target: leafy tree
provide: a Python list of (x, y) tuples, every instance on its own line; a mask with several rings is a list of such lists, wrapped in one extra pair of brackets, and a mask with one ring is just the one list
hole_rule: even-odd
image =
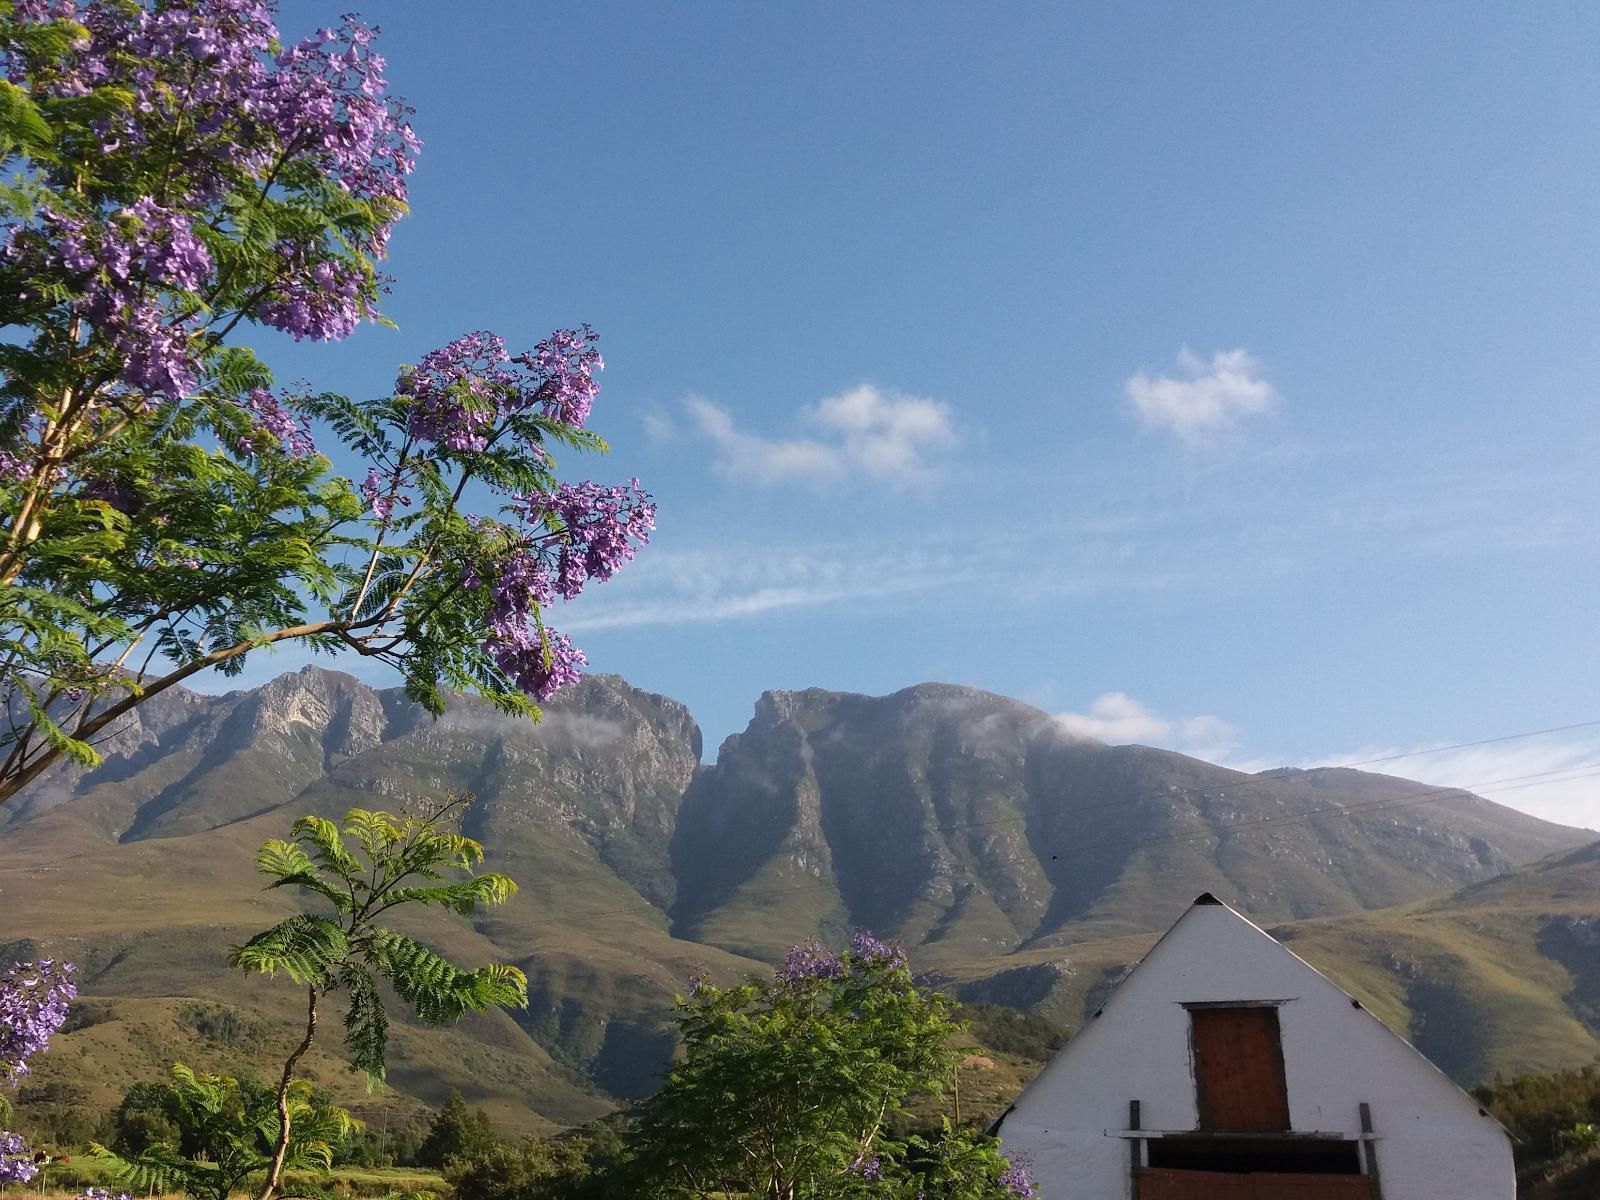
[(1576, 1148), (1581, 1137), (1562, 1136), (1585, 1125), (1600, 1126), (1600, 1066), (1588, 1066), (1546, 1074), (1532, 1073), (1510, 1079), (1496, 1078), (1494, 1082), (1474, 1089), (1474, 1095), (1513, 1135), (1518, 1168), (1533, 1168), (1556, 1160)]
[(637, 1194), (628, 1175), (629, 1151), (616, 1129), (605, 1123), (595, 1123), (552, 1139), (526, 1138), (516, 1143), (498, 1142), (485, 1153), (455, 1160), (445, 1171), (457, 1200), (627, 1200)]
[(969, 1002), (962, 1005), (959, 1015), (968, 1022), (971, 1033), (986, 1050), (1015, 1055), (1037, 1061), (1049, 1060), (1065, 1043), (1068, 1037), (1065, 1031), (1038, 1014), (1019, 1011), (1002, 1005), (983, 1002)]
[(902, 950), (862, 933), (837, 957), (816, 941), (794, 948), (774, 977), (723, 990), (701, 981), (677, 1008), (684, 1049), (662, 1088), (641, 1110), (636, 1166), (641, 1190), (664, 1196), (703, 1196), (730, 1191), (781, 1200), (903, 1193), (974, 1200), (1031, 1193), (1024, 1171), (1003, 1179), (1009, 1167), (987, 1139), (967, 1131), (938, 1142), (894, 1143), (886, 1136), (886, 1123), (914, 1093), (940, 1095), (955, 1071), (956, 1056), (950, 1040), (959, 1030), (946, 997), (914, 983)]
[(452, 1023), (466, 1013), (498, 1007), (526, 1006), (527, 980), (518, 968), (498, 963), (466, 971), (411, 938), (378, 922), (386, 913), (401, 906), (438, 906), (467, 917), (481, 905), (502, 904), (516, 892), (516, 883), (500, 873), (475, 873), (483, 858), (483, 847), (454, 828), (472, 797), (453, 798), (418, 816), (350, 809), (341, 828), (323, 817), (305, 816), (295, 822), (292, 840), (268, 840), (258, 852), (258, 868), (271, 879), (268, 888), (296, 887), (332, 909), (329, 914), (302, 913), (287, 918), (233, 950), (229, 960), (239, 969), (273, 975), (281, 971), (307, 990), (305, 1035), (286, 1060), (277, 1090), (278, 1131), (260, 1200), (270, 1200), (280, 1189), (294, 1118), (291, 1101), (296, 1067), (316, 1038), (320, 1001), (341, 988), (349, 998), (343, 1036), (354, 1067), (366, 1073), (369, 1088), (384, 1080), (388, 1019), (378, 981), (387, 982), (420, 1020), (432, 1024)]
[[(359, 1126), (345, 1110), (318, 1101), (309, 1083), (295, 1080), (283, 1094), (229, 1076), (198, 1073), (182, 1064), (175, 1064), (169, 1087), (144, 1093), (137, 1103), (151, 1103), (167, 1116), (178, 1140), (149, 1140), (141, 1149), (120, 1151), (97, 1144), (90, 1149), (95, 1157), (111, 1166), (118, 1182), (136, 1191), (180, 1192), (196, 1200), (226, 1200), (253, 1176), (269, 1168), (328, 1170), (336, 1147)], [(286, 1109), (292, 1119), (292, 1134), (278, 1146), (279, 1113)], [(282, 1128), (287, 1134), (291, 1124), (286, 1119)]]
[(442, 1168), (452, 1160), (481, 1160), (497, 1145), (498, 1140), (486, 1114), (481, 1108), (474, 1113), (470, 1112), (460, 1091), (452, 1088), (442, 1109), (434, 1115), (427, 1134), (416, 1153), (418, 1165)]
[(182, 1135), (178, 1125), (178, 1098), (175, 1089), (167, 1085), (139, 1080), (126, 1091), (112, 1117), (112, 1130), (108, 1140), (111, 1149), (124, 1157), (141, 1155), (159, 1143), (179, 1147)]
[[(366, 401), (275, 390), (270, 369), (235, 337), (255, 325), (314, 339), (338, 339), (381, 316), (382, 262), (419, 146), (403, 103), (389, 93), (372, 31), (353, 19), (286, 46), (279, 42), (269, 0), (0, 0), (0, 245), (0, 503), (0, 701), (9, 720), (0, 738), (0, 804), (63, 756), (92, 766), (105, 730), (140, 703), (205, 669), (237, 674), (249, 652), (286, 641), (369, 656), (398, 668), (412, 697), (437, 715), (447, 689), (477, 692), (507, 712), (537, 716), (535, 703), (578, 675), (584, 656), (541, 618), (545, 607), (611, 575), (649, 535), (655, 509), (641, 488), (560, 483), (552, 450), (605, 448), (586, 426), (601, 364), (592, 330), (560, 330), (515, 357), (492, 333), (472, 333), (402, 369), (389, 395)], [(369, 467), (361, 484), (336, 476), (314, 445), (312, 420)], [(494, 505), (482, 516), (462, 510), (469, 496)]]

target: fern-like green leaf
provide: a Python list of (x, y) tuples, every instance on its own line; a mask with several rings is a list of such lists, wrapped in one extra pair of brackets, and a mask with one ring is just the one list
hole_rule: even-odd
[(388, 1022), (376, 981), (365, 970), (353, 969), (343, 977), (349, 989), (350, 1003), (345, 1020), (345, 1043), (351, 1054), (353, 1066), (366, 1074), (369, 1091), (385, 1081)]
[(273, 975), (281, 970), (298, 984), (320, 987), (327, 985), (349, 954), (349, 943), (343, 930), (331, 921), (307, 914), (297, 914), (258, 934), (241, 946), (234, 947), (229, 956), (230, 964), (239, 969)]

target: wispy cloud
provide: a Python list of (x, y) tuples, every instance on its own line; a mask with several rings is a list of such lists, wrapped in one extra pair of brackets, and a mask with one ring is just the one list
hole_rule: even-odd
[(1125, 394), (1145, 428), (1169, 432), (1191, 443), (1203, 442), (1230, 428), (1246, 417), (1267, 411), (1281, 399), (1275, 387), (1263, 377), (1261, 361), (1242, 348), (1215, 353), (1208, 363), (1184, 346), (1177, 355), (1178, 375), (1152, 375), (1139, 371), (1124, 383)]
[(602, 592), (586, 597), (570, 611), (549, 613), (550, 621), (570, 633), (670, 625), (713, 623), (754, 618), (785, 611), (864, 603), (930, 592), (963, 576), (968, 568), (938, 547), (904, 547), (892, 551), (876, 545), (759, 545), (723, 543), (714, 547), (675, 551), (654, 549)]
[(854, 475), (898, 485), (925, 483), (933, 477), (957, 439), (950, 407), (937, 401), (864, 384), (804, 407), (798, 416), (803, 435), (786, 438), (769, 438), (739, 429), (730, 410), (698, 395), (689, 397), (684, 404), (698, 432), (716, 446), (718, 471), (731, 478), (768, 485), (796, 481), (824, 484)]
[(1209, 714), (1173, 718), (1159, 715), (1125, 692), (1117, 691), (1099, 695), (1084, 713), (1067, 712), (1056, 715), (1057, 726), (1071, 737), (1097, 740), (1116, 744), (1141, 743), (1173, 749), (1202, 758), (1213, 759), (1224, 756), (1233, 749), (1237, 737), (1231, 726), (1220, 718)]
[[(1001, 522), (985, 509), (954, 510), (933, 526), (917, 514), (918, 528), (890, 523), (835, 522), (852, 536), (758, 538), (726, 529), (685, 533), (686, 541), (655, 544), (615, 580), (546, 615), (563, 631), (711, 623), (800, 610), (891, 601), (901, 611), (951, 595), (1009, 608), (1177, 589), (1215, 594), (1245, 591), (1313, 574), (1395, 559), (1554, 550), (1592, 534), (1558, 518), (1581, 499), (1556, 477), (1502, 479), (1484, 472), (1467, 487), (1455, 475), (1409, 477), (1401, 484), (1297, 493), (1273, 487), (1274, 505), (1262, 508), (1254, 490), (1237, 491), (1226, 479), (1196, 495), (1176, 484), (1111, 478), (1088, 469), (1049, 483), (1012, 479), (1013, 492), (1049, 491), (1053, 506), (1009, 512)], [(1518, 514), (1503, 531), (1491, 525), (1495, 512)], [(1553, 545), (1527, 543), (1530, 529)]]

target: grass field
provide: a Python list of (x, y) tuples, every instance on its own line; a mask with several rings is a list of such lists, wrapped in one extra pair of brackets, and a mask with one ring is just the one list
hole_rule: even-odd
[[(449, 1195), (450, 1187), (437, 1171), (411, 1168), (370, 1169), (366, 1168), (337, 1168), (327, 1176), (315, 1176), (316, 1185), (357, 1200), (365, 1200), (397, 1193), (425, 1200)], [(20, 1200), (37, 1197), (41, 1200), (70, 1200), (90, 1187), (104, 1187), (115, 1193), (118, 1189), (106, 1166), (86, 1157), (75, 1157), (70, 1161), (58, 1161), (48, 1164), (34, 1180), (27, 1184), (0, 1185), (0, 1195)], [(139, 1196), (136, 1200), (185, 1200), (180, 1194), (150, 1192)], [(289, 1172), (291, 1182), (301, 1177)]]

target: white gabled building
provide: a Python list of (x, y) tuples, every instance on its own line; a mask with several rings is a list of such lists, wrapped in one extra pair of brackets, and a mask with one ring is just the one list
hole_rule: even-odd
[(1431, 1063), (1335, 984), (1238, 913), (1208, 894), (1200, 897), (1021, 1095), (996, 1125), (1005, 1151), (1031, 1158), (1041, 1200), (1512, 1200), (1515, 1188), (1510, 1139), (1499, 1124)]

